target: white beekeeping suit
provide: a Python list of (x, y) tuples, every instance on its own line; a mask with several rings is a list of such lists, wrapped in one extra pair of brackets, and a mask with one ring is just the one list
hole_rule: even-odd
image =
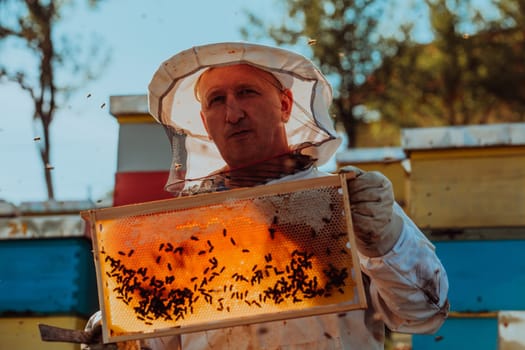
[[(448, 314), (448, 281), (446, 272), (435, 252), (435, 248), (395, 202), (390, 181), (376, 171), (366, 173), (356, 168), (351, 168), (358, 176), (348, 183), (353, 221), (368, 307), (362, 310), (239, 326), (160, 338), (142, 340), (142, 347), (157, 350), (181, 348), (185, 350), (224, 349), (383, 349), (385, 325), (395, 332), (432, 333), (439, 329)], [(219, 152), (208, 135), (200, 116), (201, 105), (195, 91), (195, 86), (203, 72), (212, 67), (247, 64), (271, 73), (279, 82), (282, 89), (291, 89), (293, 96), (293, 108), (286, 129), (290, 149), (296, 154), (308, 157), (312, 162), (295, 172), (269, 178), (267, 184), (331, 175), (316, 169), (332, 157), (340, 143), (328, 112), (332, 97), (331, 87), (320, 71), (305, 57), (283, 49), (246, 43), (219, 43), (190, 48), (172, 57), (160, 65), (149, 86), (149, 106), (151, 114), (166, 127), (172, 143), (174, 157), (166, 190), (178, 194), (229, 189), (223, 182), (215, 181), (218, 175), (227, 177), (227, 167)]]

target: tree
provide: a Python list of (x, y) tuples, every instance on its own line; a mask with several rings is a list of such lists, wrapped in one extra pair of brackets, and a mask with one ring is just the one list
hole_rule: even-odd
[[(10, 81), (16, 83), (21, 89), (29, 94), (34, 106), (33, 121), (35, 128), (35, 139), (39, 141), (41, 158), (43, 165), (48, 198), (54, 199), (51, 161), (50, 160), (51, 144), (49, 131), (51, 123), (59, 105), (60, 99), (64, 100), (82, 83), (82, 79), (78, 80), (82, 72), (87, 80), (95, 77), (100, 68), (96, 66), (97, 58), (101, 64), (105, 57), (97, 57), (98, 51), (91, 50), (88, 64), (81, 61), (81, 52), (69, 41), (67, 36), (58, 37), (55, 30), (61, 19), (60, 14), (69, 2), (58, 0), (0, 0), (0, 48), (12, 50), (14, 54), (23, 56), (23, 60), (31, 60), (30, 66), (23, 64), (17, 67), (18, 61), (0, 62), (0, 81)], [(60, 84), (57, 76), (65, 70), (69, 70), (75, 75), (76, 85)], [(88, 0), (89, 7), (94, 7), (100, 0)]]
[(242, 32), (246, 38), (253, 34), (254, 27), (264, 30), (277, 45), (293, 45), (309, 43), (313, 60), (332, 81), (334, 86), (334, 101), (332, 108), (337, 121), (343, 125), (348, 137), (349, 148), (355, 146), (357, 124), (363, 121), (356, 108), (362, 104), (364, 96), (359, 87), (365, 81), (366, 77), (380, 62), (380, 51), (378, 45), (377, 25), (383, 9), (380, 5), (385, 1), (374, 0), (290, 0), (283, 3), (286, 8), (287, 20), (281, 24), (273, 24), (265, 25), (260, 18), (253, 14), (249, 14), (250, 30), (244, 28)]
[[(388, 12), (387, 4), (394, 7), (404, 3), (367, 0), (288, 0), (285, 4), (288, 16), (282, 25), (264, 25), (263, 20), (252, 14), (248, 15), (255, 28), (263, 28), (266, 34), (278, 44), (298, 45), (303, 38), (309, 39), (312, 58), (335, 84), (334, 114), (349, 136), (349, 146), (355, 146), (358, 126), (362, 132), (363, 121), (379, 116), (381, 123), (403, 127), (474, 124), (496, 122), (513, 122), (525, 120), (525, 32), (525, 0), (487, 0), (483, 8), (472, 2), (457, 0), (427, 0), (416, 4), (410, 21), (395, 23), (384, 31), (385, 23), (393, 22), (391, 18), (380, 14)], [(428, 23), (433, 36), (432, 40), (424, 43), (414, 39), (415, 24)], [(243, 30), (246, 38), (253, 33), (253, 28)], [(380, 35), (379, 31), (387, 32), (388, 36)]]
[(495, 20), (490, 21), (480, 36), (480, 46), (485, 43), (486, 52), (480, 58), (488, 69), (486, 75), (481, 81), (484, 88), (501, 102), (503, 113), (499, 114), (508, 121), (525, 121), (525, 76), (525, 29), (525, 0), (495, 0), (495, 5), (499, 11), (499, 15)]
[(469, 2), (437, 0), (425, 0), (429, 10), (430, 23), (434, 36), (433, 42), (423, 44), (408, 40), (390, 43), (392, 48), (390, 56), (385, 56), (381, 66), (369, 77), (367, 90), (375, 92), (367, 95), (366, 104), (368, 108), (378, 111), (383, 118), (403, 127), (475, 124), (494, 122), (512, 122), (524, 120), (525, 102), (525, 89), (523, 82), (525, 75), (525, 44), (523, 28), (524, 0), (502, 0), (495, 6), (504, 7), (500, 15), (491, 20), (484, 18), (481, 12), (469, 6)]

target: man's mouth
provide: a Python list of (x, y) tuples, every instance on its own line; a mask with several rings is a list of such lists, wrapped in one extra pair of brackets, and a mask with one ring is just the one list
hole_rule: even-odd
[(250, 133), (251, 133), (251, 130), (247, 129), (243, 130), (238, 130), (231, 132), (228, 134), (228, 138), (232, 138), (241, 137)]

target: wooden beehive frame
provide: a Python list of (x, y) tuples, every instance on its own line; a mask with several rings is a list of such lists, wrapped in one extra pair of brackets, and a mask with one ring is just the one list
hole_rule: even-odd
[[(82, 216), (88, 223), (92, 234), (99, 298), (103, 320), (103, 342), (112, 342), (183, 333), (320, 314), (340, 312), (367, 307), (355, 245), (346, 182), (350, 175), (346, 174), (193, 196), (83, 212)], [(280, 200), (295, 211), (293, 220), (286, 216), (287, 223), (277, 224), (278, 217), (260, 210), (253, 202), (263, 206)], [(242, 213), (231, 213), (229, 221), (241, 225), (226, 229), (223, 222), (218, 222), (216, 217), (219, 210), (239, 209), (242, 205)], [(167, 286), (170, 294), (169, 312), (161, 308), (153, 312), (153, 295), (162, 294), (162, 306), (167, 299)], [(167, 231), (150, 232), (152, 227), (163, 227), (174, 222), (174, 217), (178, 218), (169, 231), (171, 241), (162, 240)], [(211, 286), (211, 280), (225, 270), (231, 274), (223, 279), (220, 288)], [(187, 224), (188, 217), (195, 214), (207, 219), (203, 224)], [(198, 277), (184, 278), (186, 272), (197, 270), (197, 266), (205, 271)], [(252, 270), (251, 282), (239, 272), (244, 260), (248, 260), (242, 271)], [(218, 262), (229, 258), (241, 264), (228, 265), (219, 266)], [(288, 204), (290, 198), (304, 198), (309, 202)], [(325, 199), (334, 197), (333, 191), (337, 191), (338, 203), (328, 203)], [(341, 210), (331, 220), (326, 210)], [(177, 274), (171, 275), (167, 272), (182, 265)], [(308, 212), (301, 209), (304, 203), (313, 207)], [(266, 238), (259, 234), (261, 227), (267, 230)], [(170, 287), (175, 280), (184, 280), (176, 287)], [(199, 312), (193, 311), (200, 295)], [(275, 297), (278, 284), (281, 296)], [(149, 261), (148, 267), (136, 265)], [(311, 233), (301, 233), (308, 226)], [(147, 268), (155, 273), (146, 276)], [(177, 299), (185, 302), (173, 306)], [(219, 232), (205, 236), (208, 231)], [(263, 279), (268, 284), (259, 286)], [(294, 220), (302, 225), (288, 223)], [(221, 238), (222, 246), (215, 244)], [(147, 281), (139, 285), (140, 278)], [(249, 231), (256, 234), (241, 234)], [(137, 302), (139, 296), (145, 298)]]

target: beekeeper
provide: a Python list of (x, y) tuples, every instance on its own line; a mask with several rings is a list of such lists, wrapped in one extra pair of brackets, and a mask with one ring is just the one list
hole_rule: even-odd
[[(174, 155), (166, 190), (178, 195), (217, 191), (332, 175), (317, 169), (333, 156), (340, 143), (328, 112), (332, 97), (330, 85), (313, 63), (299, 54), (278, 48), (245, 43), (216, 43), (192, 48), (181, 52), (161, 64), (149, 86), (149, 112), (168, 130)], [(332, 314), (269, 322), (145, 340), (143, 346), (154, 350), (177, 349), (384, 349), (385, 324), (391, 331), (413, 333), (432, 333), (438, 331), (449, 311), (447, 274), (433, 246), (394, 200), (391, 182), (379, 172), (368, 172), (352, 167), (345, 170), (356, 172), (356, 177), (348, 182), (353, 224), (369, 308), (338, 314)], [(88, 328), (100, 323), (98, 314), (90, 320)]]

